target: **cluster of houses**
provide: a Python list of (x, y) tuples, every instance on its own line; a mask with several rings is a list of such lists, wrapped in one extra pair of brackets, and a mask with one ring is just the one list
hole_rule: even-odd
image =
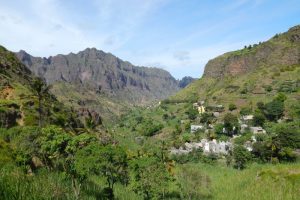
[[(232, 142), (228, 141), (221, 141), (219, 142), (214, 139), (210, 141), (206, 139), (203, 139), (199, 142), (185, 143), (184, 146), (179, 148), (180, 149), (172, 148), (170, 151), (171, 154), (178, 155), (187, 154), (195, 149), (201, 148), (205, 154), (209, 154), (209, 153), (226, 155), (233, 147)], [(244, 145), (248, 151), (252, 151), (253, 142), (257, 141), (256, 140), (255, 135), (260, 134), (264, 134), (267, 132), (261, 127), (251, 126), (250, 124), (254, 117), (253, 115), (246, 115), (239, 118), (239, 123), (241, 128), (240, 132), (243, 133), (249, 131), (254, 134), (251, 139), (251, 141), (247, 141)], [(194, 133), (200, 130), (207, 132), (215, 127), (211, 123), (207, 126), (200, 124), (194, 124), (190, 126), (190, 133)], [(206, 108), (204, 106), (204, 101), (200, 101), (193, 104), (193, 108), (198, 110), (199, 114), (202, 114), (206, 112)], [(224, 110), (224, 106), (220, 105), (216, 105), (213, 114), (217, 119), (220, 115), (220, 111)], [(242, 136), (240, 135), (236, 135), (233, 138)], [(223, 130), (224, 134), (226, 131), (224, 128)]]
[(200, 149), (201, 148), (205, 154), (221, 154), (225, 155), (229, 153), (227, 152), (232, 149), (232, 143), (227, 141), (228, 142), (222, 141), (219, 142), (215, 140), (216, 139), (210, 141), (206, 139), (203, 139), (199, 142), (185, 143), (184, 147), (180, 147), (179, 149), (173, 148), (170, 151), (170, 153), (174, 155), (178, 155), (187, 154), (194, 150)]
[[(239, 121), (239, 122), (241, 129), (241, 133), (245, 133), (247, 130), (253, 133), (254, 134), (263, 134), (267, 132), (261, 127), (259, 126), (250, 126), (250, 121), (253, 120), (254, 115), (245, 115), (247, 116), (242, 116)], [(190, 132), (193, 133), (194, 133), (200, 130), (204, 130), (204, 131), (208, 129), (213, 129), (214, 126), (211, 124), (209, 124), (206, 128), (204, 125), (198, 124), (199, 125), (192, 124), (190, 127)], [(226, 131), (224, 128), (223, 130), (224, 134)]]

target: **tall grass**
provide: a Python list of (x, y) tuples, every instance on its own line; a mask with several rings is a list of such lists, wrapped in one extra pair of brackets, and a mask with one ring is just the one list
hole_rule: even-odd
[(212, 199), (223, 200), (221, 199), (239, 200), (243, 199), (252, 200), (297, 200), (300, 196), (300, 163), (296, 164), (265, 165), (254, 164), (243, 171), (239, 171), (231, 168), (219, 166), (213, 166), (201, 164), (195, 164), (192, 166), (206, 173), (212, 180)]

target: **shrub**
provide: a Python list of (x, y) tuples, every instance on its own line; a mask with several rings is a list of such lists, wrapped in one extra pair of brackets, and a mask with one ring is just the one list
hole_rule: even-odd
[(253, 125), (256, 126), (263, 126), (264, 123), (266, 119), (264, 114), (261, 112), (255, 112), (254, 114), (253, 121)]
[(237, 109), (237, 106), (234, 104), (233, 103), (229, 104), (229, 108), (228, 106), (229, 111), (232, 111)]
[(239, 145), (236, 145), (233, 150), (233, 155), (235, 162), (234, 167), (240, 170), (245, 168), (246, 164), (250, 159), (251, 161), (251, 155), (249, 151), (244, 147)]
[(274, 121), (278, 120), (283, 114), (284, 110), (284, 102), (279, 100), (273, 100), (265, 105), (265, 107), (264, 111), (265, 115), (269, 120)]
[(252, 113), (252, 109), (248, 107), (243, 107), (242, 109), (241, 107), (240, 114), (241, 115), (248, 115)]

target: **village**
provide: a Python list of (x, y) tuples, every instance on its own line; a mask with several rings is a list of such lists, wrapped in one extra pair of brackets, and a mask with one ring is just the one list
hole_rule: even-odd
[[(199, 141), (195, 142), (185, 142), (184, 145), (177, 148), (174, 147), (170, 149), (170, 154), (175, 155), (182, 155), (187, 154), (193, 151), (193, 150), (197, 150), (201, 149), (204, 154), (227, 155), (233, 148), (233, 144), (235, 139), (242, 136), (244, 133), (248, 132), (252, 133), (251, 139), (245, 142), (243, 146), (249, 151), (253, 151), (253, 145), (256, 141), (256, 136), (260, 134), (266, 134), (266, 131), (260, 126), (252, 126), (252, 121), (255, 115), (250, 114), (246, 115), (242, 115), (238, 120), (239, 131), (237, 131), (238, 127), (232, 127), (234, 133), (227, 141), (217, 140), (214, 138), (203, 138)], [(220, 117), (222, 113), (225, 110), (223, 105), (210, 106), (209, 108), (204, 106), (205, 101), (200, 101), (193, 104), (193, 109), (197, 110), (198, 114), (201, 116), (206, 113), (207, 115), (209, 109), (210, 114), (215, 118), (223, 125), (224, 123)], [(190, 124), (190, 134), (195, 134), (198, 132), (203, 132), (207, 134), (214, 131), (215, 127), (215, 123), (200, 123), (196, 124)], [(225, 134), (228, 132), (224, 126), (221, 131)], [(181, 123), (184, 123), (183, 119)]]

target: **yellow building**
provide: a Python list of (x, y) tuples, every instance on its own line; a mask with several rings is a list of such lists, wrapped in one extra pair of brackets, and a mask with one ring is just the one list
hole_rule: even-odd
[(203, 106), (199, 106), (198, 109), (199, 114), (201, 114), (205, 113), (205, 107)]

